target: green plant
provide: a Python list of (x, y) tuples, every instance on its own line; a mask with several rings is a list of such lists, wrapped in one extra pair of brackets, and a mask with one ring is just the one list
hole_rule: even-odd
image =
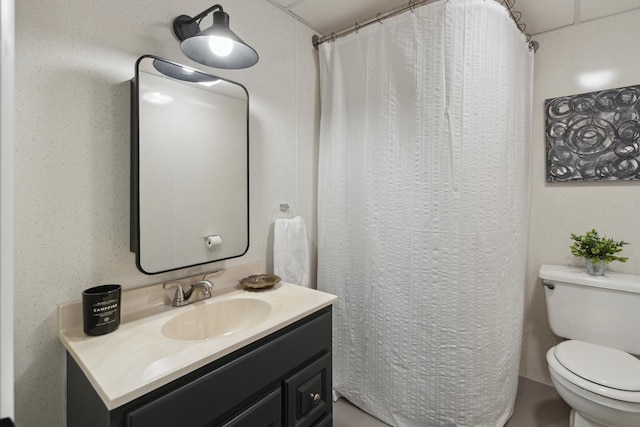
[(580, 236), (571, 233), (571, 238), (575, 243), (570, 246), (571, 252), (574, 256), (588, 259), (593, 262), (601, 260), (608, 264), (613, 261), (627, 262), (628, 257), (620, 257), (614, 254), (621, 252), (623, 246), (630, 243), (622, 241), (615, 241), (604, 236), (600, 237), (595, 229), (593, 229)]

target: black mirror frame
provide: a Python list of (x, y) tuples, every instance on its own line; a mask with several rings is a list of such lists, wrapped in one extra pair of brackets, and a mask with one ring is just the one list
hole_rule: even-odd
[[(146, 58), (163, 61), (179, 67), (183, 65), (154, 55), (143, 55), (135, 62), (135, 74), (131, 82), (131, 148), (130, 157), (131, 161), (130, 184), (130, 251), (135, 253), (135, 260), (138, 270), (147, 275), (154, 275), (177, 270), (194, 267), (244, 256), (249, 250), (251, 238), (250, 227), (250, 184), (249, 180), (250, 160), (249, 129), (249, 94), (245, 86), (237, 82), (209, 74), (218, 79), (240, 86), (245, 91), (247, 98), (246, 124), (247, 134), (246, 139), (247, 201), (247, 246), (241, 254), (194, 264), (177, 267), (155, 272), (148, 272), (143, 269), (140, 261), (140, 208), (139, 163), (140, 159), (139, 152), (139, 83), (139, 66), (141, 61)], [(195, 70), (201, 73), (208, 74), (200, 70)]]

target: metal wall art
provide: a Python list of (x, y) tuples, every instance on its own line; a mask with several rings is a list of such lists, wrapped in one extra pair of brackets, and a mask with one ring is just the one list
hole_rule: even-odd
[(546, 182), (591, 181), (640, 180), (640, 85), (632, 86), (545, 100), (546, 128)]

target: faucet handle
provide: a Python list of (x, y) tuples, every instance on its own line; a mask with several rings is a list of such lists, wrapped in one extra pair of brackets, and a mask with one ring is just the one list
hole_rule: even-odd
[(202, 280), (205, 281), (209, 281), (206, 279), (210, 276), (217, 277), (219, 277), (221, 270), (219, 270), (217, 271), (211, 272), (204, 275)]
[(185, 297), (184, 295), (184, 291), (181, 284), (176, 282), (173, 282), (169, 283), (165, 283), (163, 286), (164, 289), (169, 289), (173, 287), (177, 288), (176, 289), (175, 297), (172, 301), (172, 303), (178, 303), (183, 302)]

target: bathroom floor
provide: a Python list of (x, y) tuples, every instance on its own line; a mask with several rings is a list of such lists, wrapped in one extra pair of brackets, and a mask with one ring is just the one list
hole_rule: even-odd
[[(514, 411), (512, 416), (504, 427), (569, 427), (569, 408), (556, 393), (554, 387), (520, 377)], [(334, 418), (334, 427), (386, 427), (386, 424), (360, 410), (345, 400), (341, 399), (333, 404)]]

